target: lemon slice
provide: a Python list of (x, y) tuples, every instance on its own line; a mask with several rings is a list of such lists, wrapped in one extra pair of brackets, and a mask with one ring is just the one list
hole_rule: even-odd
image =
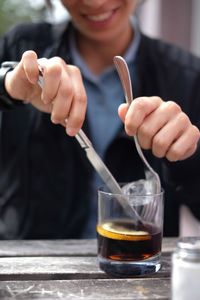
[(125, 224), (117, 222), (108, 222), (101, 224), (97, 225), (97, 232), (102, 236), (113, 239), (120, 240), (138, 241), (149, 240), (151, 239), (151, 235), (146, 231), (142, 231), (136, 230), (129, 228), (128, 224)]

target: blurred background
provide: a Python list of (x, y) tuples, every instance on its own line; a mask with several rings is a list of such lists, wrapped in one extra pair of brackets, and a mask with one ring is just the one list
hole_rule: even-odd
[(144, 32), (154, 37), (161, 37), (165, 40), (173, 43), (199, 56), (200, 56), (200, 0), (146, 0), (142, 6), (141, 6), (139, 18), (140, 20), (141, 26)]
[[(165, 40), (173, 43), (199, 56), (200, 56), (200, 0), (144, 0), (143, 3), (138, 11), (138, 18), (143, 32), (153, 37), (161, 37)], [(10, 27), (22, 21), (31, 21), (35, 22), (44, 19), (51, 22), (60, 22), (67, 17), (67, 14), (63, 8), (59, 0), (52, 0), (53, 6), (53, 11), (51, 12), (45, 8), (45, 0), (0, 0), (0, 36)]]

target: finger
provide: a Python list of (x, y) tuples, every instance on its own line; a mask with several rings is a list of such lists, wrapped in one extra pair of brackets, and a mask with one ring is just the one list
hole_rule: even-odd
[(23, 69), (27, 79), (28, 79), (30, 83), (35, 84), (37, 83), (39, 73), (37, 59), (37, 54), (33, 51), (27, 51), (23, 53), (21, 63), (19, 63), (23, 65)]
[(37, 94), (39, 98), (41, 93), (41, 92), (39, 87), (36, 85), (38, 74), (37, 60), (37, 56), (35, 52), (33, 51), (27, 51), (22, 55), (22, 59), (12, 72), (8, 72), (8, 73), (6, 77), (6, 88), (10, 95), (14, 98), (23, 100), (28, 102)]
[(132, 102), (127, 112), (125, 119), (125, 129), (128, 135), (133, 136), (133, 135), (137, 134), (138, 129), (141, 125), (146, 117), (156, 109), (159, 107), (162, 102), (163, 102), (161, 98), (155, 96), (153, 97), (141, 97), (134, 100)]
[[(144, 120), (142, 124), (139, 128), (137, 133), (139, 142), (143, 149), (150, 149), (152, 146), (152, 141), (155, 135), (169, 122), (174, 119), (174, 123), (171, 123), (172, 131), (173, 131), (173, 127), (174, 125), (176, 131), (181, 126), (183, 126), (182, 122), (181, 123), (179, 122), (182, 115), (181, 114), (181, 109), (175, 102), (170, 101), (166, 102), (162, 102), (160, 106), (147, 116)], [(186, 114), (182, 121), (185, 122)], [(164, 142), (166, 143), (169, 141), (167, 140)], [(176, 128), (176, 122), (178, 123)]]
[(67, 66), (67, 72), (62, 72), (61, 80), (58, 91), (55, 98), (53, 100), (53, 108), (51, 116), (52, 122), (57, 124), (58, 123), (63, 124), (67, 118), (66, 129), (68, 135), (73, 136), (79, 131), (83, 123), (85, 117), (86, 107), (86, 95), (82, 80), (81, 74), (78, 68), (71, 66)]
[(173, 143), (169, 149), (166, 154), (166, 158), (170, 161), (184, 160), (194, 154), (197, 148), (198, 142), (200, 137), (200, 133), (198, 128), (196, 126), (190, 125), (187, 130)]
[(57, 93), (54, 98), (52, 98), (53, 107), (51, 115), (51, 119), (54, 124), (64, 123), (62, 122), (69, 117), (70, 107), (71, 107), (74, 95), (74, 90), (71, 78), (67, 72), (62, 72), (60, 80), (58, 87)]
[(160, 131), (156, 133), (152, 140), (152, 151), (154, 155), (160, 158), (165, 157), (171, 145), (183, 135), (185, 130), (187, 130), (187, 129), (190, 124), (189, 118), (182, 112), (181, 112), (173, 119), (168, 122)]
[(196, 152), (197, 148), (197, 143), (195, 146), (188, 149), (185, 153), (185, 154), (178, 158), (175, 157), (177, 156), (171, 156), (169, 153), (169, 156), (167, 152), (166, 158), (170, 161), (171, 161), (175, 162), (179, 160), (179, 161), (184, 160), (190, 157)]
[(73, 136), (79, 131), (83, 124), (85, 117), (86, 110), (87, 104), (87, 98), (85, 90), (83, 83), (81, 74), (78, 68), (77, 68), (73, 66), (68, 70), (71, 75), (74, 94), (72, 104), (70, 108), (70, 112), (69, 112), (67, 124), (66, 131), (68, 135)]
[(42, 94), (41, 97), (44, 103), (49, 103), (53, 101), (54, 101), (58, 91), (61, 79), (62, 69), (64, 68), (65, 70), (65, 64), (63, 60), (57, 57), (48, 60), (44, 58), (40, 59), (38, 59), (39, 66), (42, 68), (43, 82)]
[(118, 114), (120, 118), (122, 121), (123, 123), (125, 120), (125, 119), (129, 106), (128, 104), (124, 103), (123, 103), (119, 106), (118, 110)]

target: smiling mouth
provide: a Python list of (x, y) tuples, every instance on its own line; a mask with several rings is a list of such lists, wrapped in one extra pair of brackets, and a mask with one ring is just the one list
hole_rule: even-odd
[(115, 10), (111, 10), (111, 11), (99, 14), (88, 15), (86, 16), (88, 20), (96, 22), (101, 22), (106, 21), (111, 18), (114, 13), (117, 9), (113, 9)]

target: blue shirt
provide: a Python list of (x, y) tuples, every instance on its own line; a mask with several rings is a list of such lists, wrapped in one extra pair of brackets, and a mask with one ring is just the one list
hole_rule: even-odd
[[(114, 65), (107, 68), (98, 76), (92, 73), (78, 51), (75, 42), (74, 36), (72, 31), (70, 39), (70, 50), (73, 62), (77, 67), (79, 67), (82, 73), (84, 85), (86, 90), (88, 102), (87, 111), (87, 116), (91, 132), (91, 139), (94, 147), (98, 154), (104, 159), (104, 155), (107, 148), (112, 141), (115, 135), (118, 131), (121, 125), (121, 121), (118, 115), (118, 108), (121, 103), (124, 102), (124, 96), (123, 89)], [(83, 234), (82, 238), (94, 238), (96, 235), (97, 209), (97, 193), (98, 187), (104, 184), (99, 176), (95, 171), (92, 183), (91, 206), (90, 218)], [(131, 18), (131, 23), (134, 29), (135, 35), (131, 43), (124, 56), (124, 57), (131, 71), (135, 69), (134, 62), (137, 50), (138, 50), (140, 39), (140, 33), (134, 18)]]

